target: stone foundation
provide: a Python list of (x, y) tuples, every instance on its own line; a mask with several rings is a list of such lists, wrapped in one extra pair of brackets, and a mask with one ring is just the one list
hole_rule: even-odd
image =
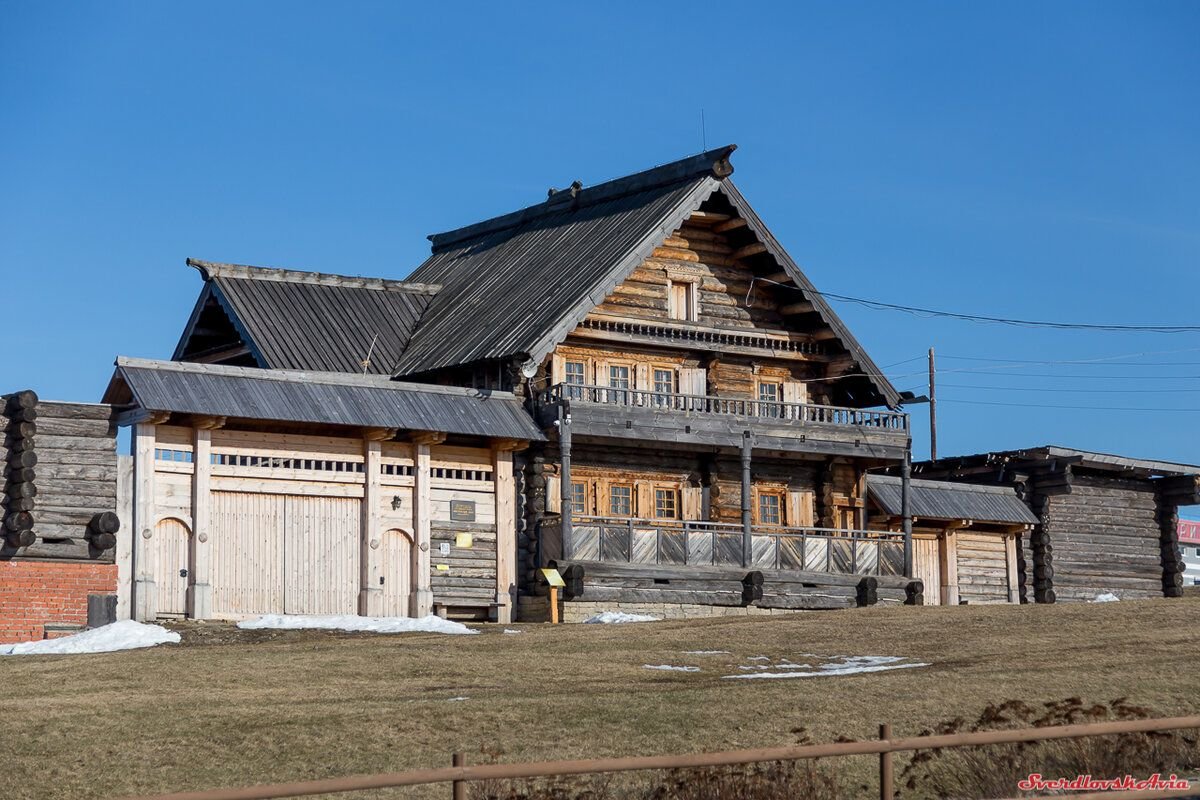
[[(565, 623), (580, 623), (587, 619), (607, 611), (652, 616), (667, 620), (741, 616), (759, 616), (800, 613), (795, 610), (785, 609), (770, 609), (751, 606), (718, 606), (668, 603), (634, 603), (571, 601), (565, 602), (560, 600), (560, 620)], [(549, 622), (549, 598), (522, 596), (518, 601), (517, 622)]]

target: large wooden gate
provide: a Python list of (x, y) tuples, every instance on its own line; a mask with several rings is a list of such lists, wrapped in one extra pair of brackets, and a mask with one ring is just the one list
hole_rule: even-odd
[(382, 582), (382, 615), (387, 616), (409, 617), (410, 590), (413, 567), (412, 541), (408, 533), (399, 529), (390, 529), (384, 533), (382, 541), (381, 574)]
[(215, 614), (234, 616), (270, 613), (315, 614), (355, 614), (357, 601), (359, 500), (355, 498), (331, 498), (259, 493), (213, 492), (212, 540), (213, 610)]
[(188, 577), (190, 532), (184, 522), (175, 518), (165, 518), (156, 524), (153, 536), (157, 545), (154, 549), (155, 561), (152, 572), (155, 576), (156, 598), (158, 613), (167, 616), (181, 616), (185, 615)]

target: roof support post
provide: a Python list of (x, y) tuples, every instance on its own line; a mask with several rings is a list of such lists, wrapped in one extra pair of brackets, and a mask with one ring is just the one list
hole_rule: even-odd
[(493, 474), (495, 490), (497, 553), (496, 585), (497, 623), (511, 624), (517, 596), (517, 549), (516, 484), (514, 476), (513, 453), (526, 447), (528, 442), (514, 440), (495, 440), (492, 444)]
[(742, 567), (752, 566), (753, 558), (751, 487), (751, 469), (752, 439), (751, 432), (747, 430), (743, 432), (741, 447), (741, 511), (743, 535), (742, 548)]
[(561, 403), (558, 407), (558, 420), (560, 452), (560, 506), (562, 537), (562, 560), (569, 561), (573, 556), (573, 498), (571, 476), (571, 420), (569, 407)]
[(209, 619), (212, 615), (212, 599), (213, 589), (210, 578), (211, 476), (211, 437), (213, 429), (221, 426), (225, 420), (221, 419), (198, 419), (194, 424), (192, 494), (192, 534), (189, 540), (189, 567), (185, 606), (188, 616), (193, 619)]
[(156, 618), (156, 587), (153, 574), (152, 557), (155, 503), (155, 425), (144, 421), (136, 426), (131, 440), (134, 462), (134, 483), (133, 568), (134, 574), (133, 597), (133, 619), (143, 622), (153, 622)]
[(413, 578), (411, 600), (412, 615), (418, 618), (430, 615), (433, 609), (433, 594), (431, 580), (431, 531), (432, 513), (431, 490), (431, 446), (443, 442), (447, 435), (443, 433), (426, 432), (413, 434), (414, 457), (413, 521), (415, 552), (415, 574)]
[(902, 464), (901, 479), (901, 513), (903, 529), (904, 577), (912, 578), (914, 569), (912, 536), (913, 522), (910, 505), (911, 485), (911, 438), (907, 442)]
[(359, 614), (365, 616), (381, 616), (383, 611), (383, 590), (380, 583), (383, 578), (381, 505), (382, 501), (381, 470), (382, 442), (390, 438), (389, 431), (364, 430), (363, 443), (363, 498), (360, 514), (359, 549), (360, 555), (360, 580), (358, 606)]

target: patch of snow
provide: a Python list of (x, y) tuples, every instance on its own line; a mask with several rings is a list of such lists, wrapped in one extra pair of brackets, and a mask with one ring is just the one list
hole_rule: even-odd
[(1114, 602), (1119, 601), (1119, 597), (1115, 594), (1111, 592), (1105, 592), (1097, 595), (1092, 602), (1100, 603), (1107, 602)]
[(644, 664), (642, 668), (653, 670), (691, 672), (699, 672), (701, 668), (694, 666), (659, 665), (654, 665)]
[(757, 666), (746, 666), (738, 667), (746, 673), (742, 674), (722, 676), (723, 679), (776, 679), (822, 677), (848, 675), (930, 666), (926, 663), (898, 663), (904, 661), (902, 657), (887, 656), (859, 656), (843, 658), (839, 661), (823, 664), (814, 670), (808, 665), (783, 663), (764, 668), (770, 670), (781, 669), (789, 670), (784, 672), (766, 671), (754, 671), (765, 669)]
[(5, 645), (0, 645), (0, 655), (35, 655), (100, 653), (151, 647), (166, 643), (179, 643), (181, 636), (158, 625), (145, 624), (131, 620), (122, 620), (117, 622), (69, 636), (54, 639)]
[(468, 697), (464, 696), (458, 696), (456, 697), (448, 698), (448, 702), (452, 702), (465, 701), (469, 699)]
[(694, 651), (683, 651), (684, 654), (691, 655), (709, 656), (710, 655), (731, 655), (730, 651), (716, 650), (696, 650)]
[(617, 624), (643, 622), (660, 621), (660, 618), (647, 615), (631, 614), (623, 612), (619, 612), (607, 611), (584, 620), (584, 624)]
[(479, 633), (460, 623), (444, 619), (435, 615), (418, 618), (388, 617), (364, 617), (352, 615), (265, 615), (255, 619), (240, 621), (236, 627), (243, 629), (272, 629), (287, 630), (310, 629), (337, 630), (351, 632), (367, 632), (393, 634), (414, 632), (450, 634), (474, 634)]
[(770, 657), (766, 656), (756, 656), (746, 659), (752, 661), (770, 661)]
[(514, 629), (506, 629), (502, 630), (504, 634), (520, 634), (524, 632), (522, 630)]

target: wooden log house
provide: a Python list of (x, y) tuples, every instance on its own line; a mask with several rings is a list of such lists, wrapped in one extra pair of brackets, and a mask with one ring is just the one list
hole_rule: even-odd
[(1104, 593), (1124, 599), (1181, 596), (1185, 568), (1178, 541), (1179, 506), (1200, 504), (1200, 467), (1092, 452), (1053, 446), (945, 458), (913, 465), (918, 475), (966, 484), (990, 484), (1015, 490), (1032, 511), (1037, 523), (1020, 537), (1016, 566), (1020, 602), (1092, 601)]

